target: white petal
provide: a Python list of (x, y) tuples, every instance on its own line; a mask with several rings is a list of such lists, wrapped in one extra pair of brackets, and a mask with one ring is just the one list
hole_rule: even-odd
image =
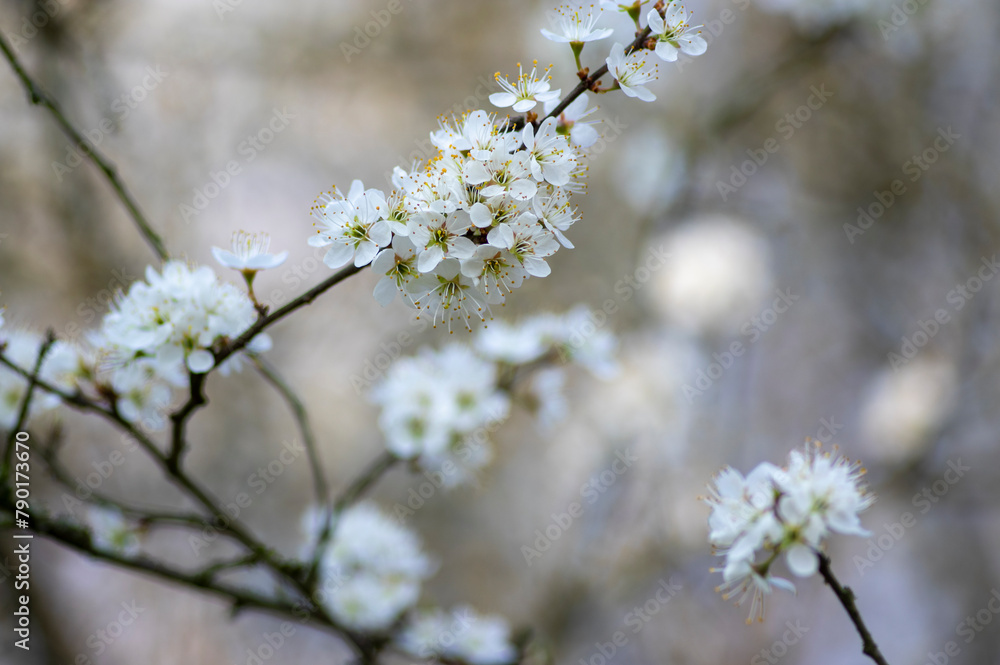
[(700, 55), (706, 52), (708, 45), (705, 39), (698, 35), (686, 35), (677, 39), (681, 46), (681, 50), (685, 53), (692, 56)]
[[(538, 103), (533, 99), (523, 99), (513, 104), (512, 110), (519, 113), (527, 112), (535, 107)], [(540, 98), (541, 94), (538, 95)]]
[(384, 307), (393, 301), (398, 291), (395, 281), (387, 276), (379, 280), (374, 289), (373, 296), (380, 305)]
[(647, 23), (653, 35), (661, 34), (664, 32), (665, 26), (663, 19), (657, 9), (651, 9), (647, 15)]
[(796, 575), (800, 577), (808, 577), (814, 575), (818, 568), (818, 556), (812, 549), (805, 545), (798, 544), (791, 547), (787, 552), (786, 557), (786, 561), (790, 570)]
[(431, 271), (440, 263), (444, 256), (443, 250), (440, 247), (436, 246), (428, 249), (421, 253), (417, 262), (417, 267), (420, 272), (426, 273)]
[(655, 50), (656, 55), (662, 59), (669, 62), (675, 62), (678, 58), (678, 48), (666, 41), (658, 41)]
[(187, 366), (192, 373), (204, 373), (208, 371), (214, 366), (215, 362), (213, 354), (207, 350), (199, 349), (190, 353), (187, 358)]
[(512, 106), (517, 101), (517, 97), (513, 94), (508, 92), (502, 92), (498, 93), (494, 93), (489, 96), (489, 99), (491, 103), (498, 107), (503, 108)]
[(364, 241), (357, 247), (354, 263), (355, 267), (361, 267), (370, 263), (374, 258), (378, 252), (378, 247), (374, 242)]
[(543, 36), (552, 41), (560, 43), (567, 43), (570, 41), (566, 36), (556, 34), (546, 29), (541, 29), (540, 31)]
[(243, 264), (236, 255), (229, 251), (227, 251), (217, 247), (212, 247), (211, 251), (216, 261), (225, 267), (234, 268), (240, 268)]
[(487, 206), (482, 203), (476, 203), (471, 208), (469, 212), (470, 218), (473, 224), (479, 228), (483, 228), (491, 226), (493, 222), (493, 215)]
[(354, 248), (350, 245), (340, 242), (336, 242), (331, 247), (323, 259), (325, 264), (332, 269), (337, 269), (347, 264), (354, 257)]

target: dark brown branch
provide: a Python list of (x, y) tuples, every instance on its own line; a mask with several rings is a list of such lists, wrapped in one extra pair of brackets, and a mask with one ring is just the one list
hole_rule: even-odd
[(172, 427), (171, 444), (170, 452), (167, 461), (169, 467), (175, 470), (179, 467), (186, 443), (185, 433), (187, 421), (196, 410), (207, 403), (207, 399), (204, 393), (204, 385), (207, 374), (202, 373), (190, 373), (189, 400), (177, 411), (171, 414)]
[(886, 661), (866, 626), (855, 603), (855, 595), (849, 587), (842, 586), (833, 574), (829, 557), (823, 553), (818, 553), (819, 561), (819, 570), (825, 582), (831, 588), (846, 611), (861, 637), (863, 645), (862, 651), (879, 665), (889, 665)]
[(0, 33), (0, 48), (27, 93), (30, 103), (47, 108), (65, 135), (79, 147), (90, 160), (103, 174), (144, 238), (159, 258), (165, 261), (169, 256), (162, 239), (151, 227), (128, 188), (121, 179), (114, 164), (108, 159), (88, 140), (81, 134), (65, 116), (57, 102), (36, 83), (25, 70), (3, 35)]
[(360, 272), (361, 268), (351, 265), (337, 272), (311, 289), (272, 313), (259, 318), (241, 335), (215, 353), (215, 367), (217, 367), (232, 355), (241, 350), (258, 334), (274, 323), (302, 307), (311, 303), (320, 295), (348, 277)]

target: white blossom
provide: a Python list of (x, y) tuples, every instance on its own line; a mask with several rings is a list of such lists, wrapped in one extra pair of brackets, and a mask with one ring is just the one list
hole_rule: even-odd
[(537, 76), (537, 63), (528, 74), (524, 73), (523, 69), (519, 62), (519, 74), (515, 83), (510, 83), (506, 78), (502, 78), (499, 72), (495, 74), (495, 79), (505, 92), (491, 94), (489, 98), (491, 103), (500, 108), (512, 107), (512, 110), (518, 113), (523, 113), (534, 108), (537, 103), (542, 103), (559, 97), (562, 90), (550, 90), (550, 78), (547, 68), (540, 80)]
[(504, 619), (495, 615), (480, 615), (470, 607), (460, 606), (447, 613), (438, 609), (421, 611), (410, 617), (397, 639), (399, 646), (412, 655), (423, 659), (440, 658), (475, 665), (502, 665), (516, 661), (517, 652), (510, 640), (510, 628)]
[(439, 470), (447, 463), (451, 463), (450, 473), (445, 474), (445, 485), (452, 486), (470, 480), (476, 471), (490, 461), (491, 455), (485, 443), (487, 433), (492, 425), (505, 419), (509, 410), (509, 399), (496, 385), (497, 377), (495, 364), (479, 358), (468, 346), (451, 345), (438, 352), (426, 350), (419, 356), (399, 359), (388, 371), (385, 379), (373, 389), (371, 397), (382, 408), (379, 420), (389, 450), (402, 459), (413, 459), (424, 469)]
[[(558, 117), (558, 125), (557, 132), (569, 134), (571, 143), (586, 149), (595, 144), (601, 136), (593, 126), (597, 121), (583, 121), (597, 111), (597, 107), (588, 108), (589, 98), (586, 93), (582, 93), (563, 110)], [(558, 106), (558, 99), (545, 103), (545, 114), (551, 113)]]
[(540, 33), (548, 39), (555, 42), (577, 44), (605, 39), (613, 34), (614, 30), (610, 28), (597, 28), (596, 25), (604, 10), (599, 7), (595, 13), (593, 5), (585, 9), (582, 7), (564, 6), (556, 9), (559, 17), (555, 22), (555, 32), (543, 28)]
[[(74, 349), (65, 342), (57, 341), (50, 346), (39, 370), (39, 379), (70, 393), (76, 386), (78, 357)], [(0, 428), (9, 429), (16, 425), (27, 393), (28, 379), (6, 366), (0, 366)], [(5, 346), (2, 351), (5, 358), (13, 364), (28, 373), (34, 372), (44, 340), (41, 335), (21, 330), (11, 330), (5, 332), (0, 340)], [(28, 417), (32, 417), (56, 408), (60, 403), (59, 397), (37, 387), (33, 391)]]
[(315, 247), (331, 246), (324, 258), (324, 262), (331, 268), (340, 268), (353, 260), (355, 266), (364, 266), (372, 261), (380, 248), (388, 245), (391, 239), (389, 224), (385, 221), (388, 208), (383, 192), (375, 189), (365, 190), (361, 180), (354, 180), (346, 198), (326, 194), (320, 198), (321, 205), (314, 206), (313, 215), (323, 226), (316, 236), (309, 238), (309, 244)]
[(665, 61), (672, 62), (676, 61), (680, 52), (693, 56), (701, 55), (707, 51), (707, 41), (701, 37), (697, 28), (702, 26), (690, 27), (689, 22), (690, 16), (682, 5), (675, 0), (668, 5), (663, 16), (655, 9), (651, 9), (647, 16), (647, 22), (652, 35), (657, 41), (655, 48), (655, 54)]
[(728, 467), (717, 475), (705, 501), (712, 508), (709, 520), (709, 543), (726, 559), (723, 569), (724, 584), (719, 588), (727, 599), (735, 596), (739, 605), (749, 598), (753, 599), (749, 620), (763, 618), (763, 598), (774, 585), (795, 590), (790, 583), (773, 576), (772, 566), (777, 557), (783, 554), (790, 571), (798, 577), (809, 577), (818, 570), (818, 553), (831, 532), (862, 536), (870, 534), (860, 526), (859, 514), (875, 500), (860, 483), (864, 470), (845, 458), (820, 452), (818, 445), (807, 444), (805, 448), (792, 450), (784, 469), (765, 462), (759, 465), (745, 478), (737, 471)]
[(225, 250), (217, 247), (212, 248), (213, 257), (222, 265), (246, 273), (253, 273), (260, 270), (278, 267), (285, 261), (288, 255), (287, 251), (276, 255), (268, 253), (270, 238), (266, 233), (250, 234), (244, 231), (240, 231), (233, 234), (232, 241), (232, 251)]
[(628, 96), (648, 102), (655, 101), (656, 95), (644, 86), (657, 78), (657, 65), (649, 63), (645, 51), (638, 51), (625, 55), (625, 46), (620, 43), (615, 43), (606, 61), (610, 72), (617, 82), (622, 91)]
[(364, 502), (347, 509), (337, 520), (333, 537), (321, 560), (322, 588), (327, 591), (326, 605), (335, 618), (350, 628), (367, 631), (381, 631), (390, 627), (402, 613), (416, 602), (419, 596), (422, 582), (434, 572), (435, 566), (422, 551), (417, 536), (385, 515), (371, 503)]
[(173, 367), (184, 366), (193, 373), (208, 372), (215, 364), (212, 349), (220, 340), (234, 338), (247, 329), (256, 317), (256, 311), (248, 296), (230, 284), (218, 281), (213, 271), (205, 266), (192, 269), (182, 262), (172, 261), (164, 264), (162, 272), (157, 273), (151, 266), (146, 269), (146, 281), (133, 283), (126, 295), (118, 300), (103, 320), (101, 331), (107, 343), (129, 353), (127, 360), (146, 356), (165, 367), (160, 371), (171, 372)]

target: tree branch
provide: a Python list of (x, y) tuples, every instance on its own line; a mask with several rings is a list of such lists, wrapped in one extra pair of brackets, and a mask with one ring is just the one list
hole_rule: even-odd
[(24, 88), (31, 104), (44, 107), (50, 112), (65, 135), (72, 141), (79, 146), (92, 163), (102, 172), (145, 240), (160, 259), (166, 261), (169, 256), (163, 241), (150, 225), (127, 187), (118, 175), (115, 165), (108, 159), (88, 140), (81, 134), (65, 116), (57, 102), (36, 83), (25, 70), (3, 35), (0, 33), (0, 49)]
[(324, 474), (314, 434), (308, 418), (308, 414), (302, 401), (271, 365), (260, 356), (254, 355), (252, 359), (258, 371), (275, 389), (287, 403), (297, 423), (310, 464), (316, 496), (319, 505), (325, 505), (329, 498), (329, 489)]
[(833, 574), (829, 557), (822, 553), (817, 553), (820, 562), (819, 570), (825, 582), (831, 588), (846, 611), (861, 637), (863, 644), (862, 652), (879, 665), (889, 665), (886, 661), (866, 626), (855, 603), (855, 595), (849, 587), (842, 586)]
[(45, 358), (55, 341), (54, 332), (50, 329), (40, 347), (33, 370), (26, 378), (28, 382), (20, 408), (17, 420), (9, 432), (3, 453), (2, 467), (0, 465), (0, 485), (5, 486), (10, 470), (11, 455), (14, 449), (17, 433), (22, 430), (27, 419), (34, 391), (38, 384), (40, 371)]

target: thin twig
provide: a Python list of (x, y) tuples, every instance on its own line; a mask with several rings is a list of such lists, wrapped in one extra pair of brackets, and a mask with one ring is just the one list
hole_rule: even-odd
[(855, 595), (849, 587), (842, 586), (833, 574), (829, 557), (823, 553), (818, 553), (820, 565), (819, 570), (824, 580), (831, 588), (846, 611), (861, 637), (863, 644), (862, 652), (879, 665), (889, 665), (886, 661), (866, 626), (855, 603)]
[(329, 498), (329, 490), (325, 477), (314, 434), (304, 404), (295, 392), (277, 372), (275, 368), (260, 356), (254, 355), (252, 359), (258, 371), (275, 389), (282, 397), (288, 405), (297, 423), (310, 464), (317, 501), (320, 505), (325, 505)]
[(3, 454), (2, 467), (0, 467), (0, 485), (5, 486), (10, 470), (11, 455), (14, 449), (17, 433), (22, 431), (29, 413), (34, 391), (38, 385), (41, 368), (45, 358), (55, 341), (55, 336), (52, 330), (48, 330), (44, 341), (40, 346), (33, 370), (27, 378), (28, 382), (20, 407), (18, 417), (14, 425), (9, 432)]
[(215, 352), (215, 368), (233, 354), (243, 349), (254, 337), (274, 323), (302, 307), (309, 304), (326, 291), (345, 279), (361, 271), (360, 267), (350, 265), (337, 272), (311, 289), (272, 313), (259, 317), (250, 327), (234, 340), (219, 350)]
[(0, 34), (0, 49), (24, 87), (31, 104), (42, 106), (50, 112), (62, 130), (73, 143), (77, 144), (94, 165), (102, 172), (144, 238), (160, 259), (166, 261), (169, 256), (162, 239), (151, 227), (129, 190), (119, 176), (115, 165), (75, 128), (62, 111), (58, 103), (37, 84), (26, 71), (2, 34)]

